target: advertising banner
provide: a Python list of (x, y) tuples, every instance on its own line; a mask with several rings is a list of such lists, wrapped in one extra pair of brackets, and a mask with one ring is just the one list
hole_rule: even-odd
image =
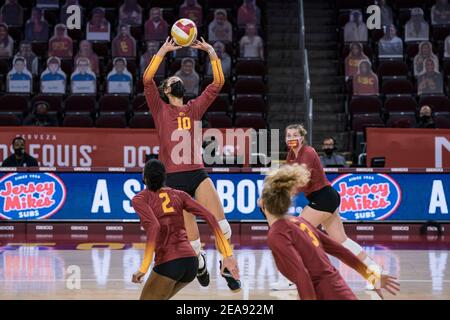
[(370, 165), (372, 158), (381, 157), (386, 157), (386, 162), (385, 167), (392, 168), (446, 168), (450, 167), (450, 129), (411, 129), (367, 128), (367, 164)]
[[(141, 173), (125, 172), (63, 172), (59, 173), (39, 172), (15, 172), (13, 173), (0, 173), (0, 220), (37, 220), (126, 221), (139, 219), (131, 205), (131, 198), (143, 189)], [(450, 174), (434, 173), (361, 173), (339, 174), (328, 174), (328, 178), (341, 196), (340, 213), (343, 219), (349, 221), (425, 221), (429, 220), (450, 221), (449, 207), (450, 201)], [(260, 221), (264, 219), (256, 203), (263, 186), (264, 175), (257, 173), (209, 173), (219, 193), (227, 219), (234, 221)], [(292, 215), (299, 215), (308, 201), (300, 194), (294, 201), (294, 206), (289, 210)]]

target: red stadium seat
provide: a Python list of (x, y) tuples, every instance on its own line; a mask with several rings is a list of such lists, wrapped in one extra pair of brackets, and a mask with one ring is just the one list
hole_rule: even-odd
[(61, 112), (62, 110), (62, 96), (60, 95), (51, 95), (39, 94), (32, 99), (31, 104), (33, 106), (35, 102), (40, 101), (44, 101), (48, 103), (49, 105), (49, 111), (52, 112)]
[(28, 96), (11, 94), (5, 94), (7, 95), (0, 96), (0, 112), (13, 112), (17, 114), (24, 114), (29, 111)]
[(432, 31), (434, 41), (444, 41), (449, 34), (450, 36), (450, 26), (434, 26), (433, 29), (433, 33)]
[(136, 113), (137, 112), (141, 113), (142, 112), (149, 112), (149, 109), (146, 100), (145, 96), (142, 94), (140, 94), (135, 96), (132, 102), (132, 111)]
[(214, 101), (210, 107), (208, 108), (208, 112), (221, 112), (226, 113), (230, 112), (230, 105), (226, 96), (222, 95), (219, 95)]
[(414, 127), (414, 126), (416, 122), (415, 113), (413, 112), (392, 112), (389, 114), (389, 118), (386, 124), (388, 126), (386, 127), (403, 128), (409, 128)]
[(66, 114), (63, 120), (63, 126), (66, 127), (93, 127), (94, 123), (92, 118), (88, 115), (84, 114)]
[(412, 44), (408, 44), (406, 48), (406, 55), (409, 60), (412, 61), (419, 52), (419, 44), (415, 43), (410, 43)]
[(112, 112), (110, 113), (100, 114), (96, 121), (96, 127), (103, 128), (125, 128), (127, 125), (126, 117), (123, 115)]
[(93, 49), (98, 56), (101, 57), (107, 57), (109, 53), (109, 42), (105, 41), (91, 41)]
[(33, 51), (38, 57), (43, 58), (47, 57), (48, 49), (48, 42), (44, 42), (34, 41), (32, 43), (32, 49)]
[(437, 128), (439, 128), (450, 129), (450, 112), (436, 112), (438, 113), (434, 113), (434, 120)]
[(266, 73), (266, 69), (263, 61), (257, 60), (252, 60), (240, 59), (236, 64), (235, 68), (236, 76), (239, 77), (244, 77), (253, 76), (264, 77)]
[(405, 79), (388, 79), (384, 81), (383, 82), (381, 90), (381, 93), (387, 95), (400, 95), (398, 94), (407, 95), (413, 95), (415, 91), (413, 83), (409, 80)]
[(351, 101), (349, 107), (350, 114), (356, 114), (377, 113), (377, 114), (381, 111), (382, 107), (382, 103), (380, 99), (376, 97), (368, 96), (369, 97), (360, 96), (358, 97), (354, 97)]
[(238, 128), (253, 128), (257, 130), (261, 129), (265, 129), (267, 128), (267, 124), (263, 117), (259, 115), (251, 114), (240, 114), (236, 116), (234, 125)]
[(145, 113), (142, 113), (136, 114), (130, 119), (129, 123), (129, 127), (132, 128), (155, 128), (155, 125), (153, 117), (151, 116), (149, 112)]
[(99, 111), (102, 112), (121, 112), (125, 113), (129, 111), (129, 101), (127, 96), (119, 95), (105, 95), (100, 98), (99, 103)]
[(379, 66), (377, 73), (379, 78), (396, 77), (407, 77), (409, 73), (409, 69), (407, 64), (401, 61), (382, 61)]
[(257, 95), (264, 96), (266, 93), (266, 87), (263, 81), (259, 79), (239, 79), (235, 84), (234, 89), (234, 93), (236, 96), (239, 95)]
[(443, 96), (422, 96), (419, 102), (419, 107), (423, 106), (424, 105), (428, 105), (432, 107), (433, 112), (450, 112), (450, 98)]
[(22, 124), (22, 120), (19, 116), (14, 113), (10, 112), (0, 112), (0, 127), (5, 126), (21, 126)]
[(365, 127), (370, 126), (384, 126), (384, 124), (382, 120), (379, 115), (380, 114), (374, 113), (370, 113), (372, 114), (366, 113), (368, 114), (357, 114), (353, 116), (352, 123), (352, 130), (356, 131), (357, 132), (363, 132)]
[(390, 97), (386, 99), (384, 106), (387, 112), (407, 112), (416, 113), (417, 111), (418, 106), (416, 100), (411, 97), (397, 96), (395, 97)]
[(210, 127), (213, 128), (232, 128), (233, 126), (231, 118), (227, 115), (223, 114), (209, 113), (207, 115), (208, 122)]
[(95, 112), (96, 106), (96, 101), (94, 96), (75, 95), (71, 95), (65, 100), (64, 105), (64, 112), (88, 112), (92, 113)]
[(265, 114), (267, 111), (267, 106), (265, 102), (261, 97), (247, 96), (241, 96), (237, 98), (236, 98), (234, 102), (233, 103), (233, 112), (236, 113), (256, 113)]

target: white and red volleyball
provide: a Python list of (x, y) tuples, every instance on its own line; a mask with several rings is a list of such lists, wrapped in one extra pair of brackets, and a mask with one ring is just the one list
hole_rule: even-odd
[(197, 29), (196, 25), (192, 20), (188, 19), (180, 19), (174, 23), (171, 29), (171, 35), (175, 42), (179, 45), (184, 47), (189, 46), (196, 40), (197, 36)]

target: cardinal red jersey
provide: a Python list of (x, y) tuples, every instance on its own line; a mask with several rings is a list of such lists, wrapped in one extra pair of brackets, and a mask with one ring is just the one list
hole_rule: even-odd
[(331, 263), (327, 255), (327, 253), (336, 257), (363, 275), (367, 274), (367, 268), (360, 260), (347, 249), (322, 232), (315, 228), (302, 218), (292, 218), (288, 219), (281, 219), (275, 222), (270, 228), (268, 236), (268, 242), (269, 246), (272, 251), (277, 267), (284, 276), (296, 285), (300, 298), (304, 300), (308, 299), (331, 300), (342, 300), (357, 299), (346, 283), (337, 270)]
[(307, 196), (311, 193), (319, 190), (325, 187), (331, 185), (327, 178), (323, 169), (320, 159), (315, 150), (311, 147), (307, 145), (303, 145), (296, 156), (295, 152), (291, 148), (288, 153), (286, 161), (287, 164), (304, 164), (311, 173), (311, 179), (309, 183), (305, 186), (298, 189), (298, 193), (303, 192)]

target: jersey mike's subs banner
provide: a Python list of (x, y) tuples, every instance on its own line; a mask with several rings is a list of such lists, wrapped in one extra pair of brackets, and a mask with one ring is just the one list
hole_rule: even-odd
[(386, 162), (385, 166), (389, 168), (446, 168), (450, 167), (450, 129), (411, 129), (367, 128), (367, 164), (370, 165), (371, 159), (379, 157), (386, 157)]
[[(21, 136), (26, 140), (26, 152), (38, 160), (39, 167), (57, 167), (61, 168), (76, 167), (120, 167), (129, 168), (144, 167), (147, 155), (157, 155), (159, 151), (159, 139), (155, 129), (112, 129), (90, 128), (4, 127), (0, 132), (0, 163), (13, 153), (11, 144), (14, 137)], [(203, 141), (208, 141), (212, 136), (216, 145), (217, 154), (227, 155), (231, 157), (241, 157), (243, 164), (249, 158), (241, 154), (249, 154), (252, 138), (248, 129), (210, 129), (202, 131), (201, 127), (197, 132)], [(191, 150), (190, 144), (185, 144), (184, 150)], [(175, 137), (176, 141), (183, 142), (183, 137)], [(202, 152), (201, 147), (198, 152)]]
[[(131, 204), (132, 197), (143, 189), (141, 173), (79, 172), (63, 172), (59, 173), (39, 172), (17, 172), (13, 173), (0, 173), (0, 220), (33, 220), (130, 221), (139, 219)], [(429, 220), (450, 221), (449, 207), (450, 203), (450, 173), (355, 173), (337, 174), (328, 174), (328, 178), (341, 196), (340, 212), (343, 219), (349, 221), (425, 221)], [(256, 203), (263, 187), (264, 175), (257, 173), (211, 173), (210, 175), (217, 189), (227, 218), (232, 221), (260, 221), (264, 219)], [(289, 213), (297, 216), (308, 202), (303, 195), (298, 195)]]

